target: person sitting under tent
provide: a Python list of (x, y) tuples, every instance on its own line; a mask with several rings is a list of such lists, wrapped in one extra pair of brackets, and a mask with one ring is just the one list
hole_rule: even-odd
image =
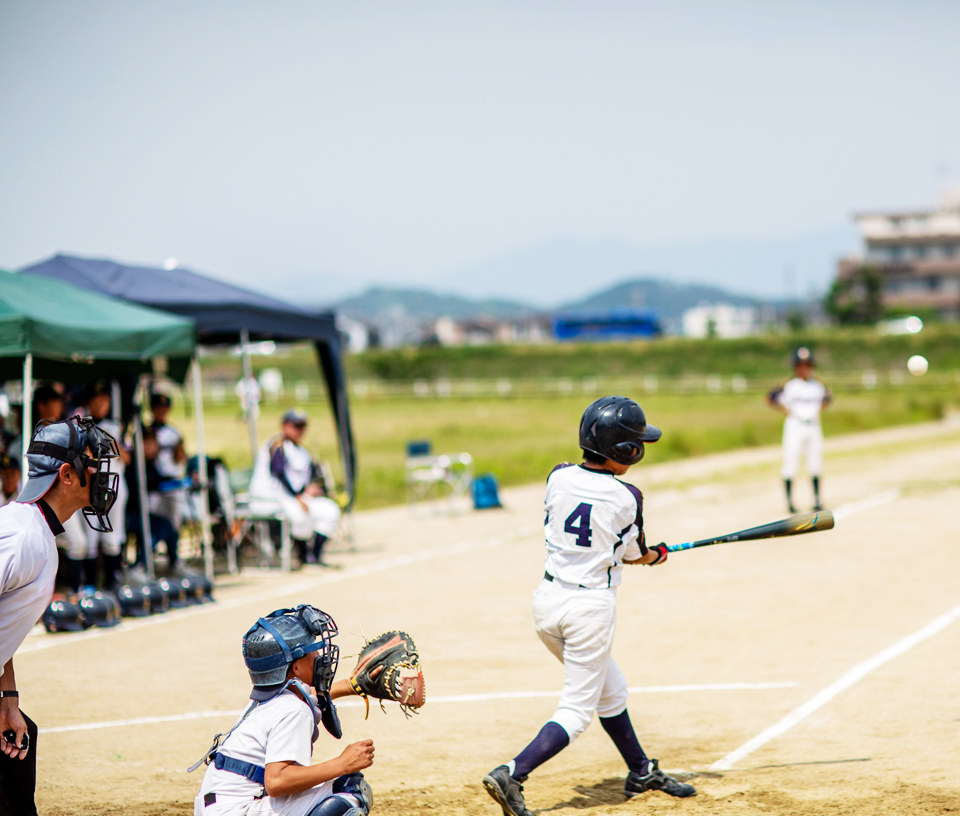
[[(138, 579), (146, 577), (141, 574), (145, 569), (146, 562), (143, 542), (140, 491), (138, 477), (139, 468), (135, 456), (125, 472), (129, 494), (126, 507), (125, 522), (127, 531), (136, 535), (138, 539), (136, 559), (133, 572)], [(143, 433), (144, 465), (148, 500), (148, 507), (152, 507), (156, 499), (162, 496), (168, 486), (173, 485), (180, 486), (182, 481), (165, 479), (159, 472), (157, 465), (160, 448), (156, 433), (150, 428), (144, 428)], [(178, 553), (179, 532), (168, 517), (155, 512), (149, 512), (150, 532), (154, 550), (160, 540), (165, 541), (168, 557), (168, 574), (179, 574)]]
[[(259, 516), (280, 512), (289, 520), (292, 538), (299, 543), (301, 562), (314, 562), (326, 566), (322, 558), (323, 545), (336, 530), (342, 513), (336, 502), (324, 495), (325, 491), (318, 465), (305, 447), (300, 444), (305, 432), (308, 420), (306, 413), (298, 409), (290, 409), (282, 417), (280, 434), (267, 441), (260, 449), (256, 461), (249, 491), (251, 511)], [(308, 541), (313, 540), (312, 552), (308, 552)]]

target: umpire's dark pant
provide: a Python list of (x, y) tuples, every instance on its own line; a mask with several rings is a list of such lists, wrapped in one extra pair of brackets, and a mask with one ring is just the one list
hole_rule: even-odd
[(36, 752), (38, 729), (35, 723), (21, 710), (21, 714), (26, 722), (30, 741), (27, 755), (23, 760), (12, 758), (0, 750), (0, 816), (37, 816), (35, 801), (36, 775)]

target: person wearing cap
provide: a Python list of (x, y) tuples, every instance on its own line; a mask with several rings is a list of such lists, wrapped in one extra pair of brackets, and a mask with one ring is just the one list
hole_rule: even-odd
[(292, 538), (299, 542), (301, 562), (308, 561), (308, 542), (312, 539), (312, 560), (325, 566), (322, 556), (323, 545), (336, 529), (339, 523), (341, 512), (337, 503), (325, 496), (318, 466), (301, 442), (306, 430), (308, 418), (305, 412), (299, 409), (291, 409), (285, 412), (281, 420), (281, 433), (266, 442), (261, 448), (258, 454), (250, 487), (251, 511), (258, 515), (267, 515), (279, 511), (289, 520)]
[[(110, 457), (100, 445), (96, 427), (71, 420), (39, 426), (28, 449), (28, 478), (16, 501), (0, 508), (0, 686), (0, 813), (35, 813), (36, 751), (37, 726), (21, 712), (13, 662), (14, 654), (51, 601), (58, 564), (55, 536), (63, 530), (62, 524), (78, 510), (92, 505), (100, 510), (104, 520), (109, 510), (109, 496), (101, 492), (109, 477), (102, 483), (98, 480), (100, 462), (95, 456)], [(15, 736), (12, 742), (3, 735), (12, 730)]]
[[(67, 583), (73, 592), (78, 592), (83, 586), (97, 586), (99, 549), (103, 548), (104, 589), (113, 592), (123, 581), (122, 546), (126, 539), (125, 513), (129, 490), (123, 473), (130, 460), (130, 452), (121, 444), (118, 449), (119, 457), (114, 464), (113, 471), (119, 474), (117, 497), (113, 511), (113, 530), (107, 532), (95, 530), (83, 523), (82, 513), (77, 513), (64, 525), (67, 539), (66, 556)], [(81, 405), (74, 413), (78, 416), (88, 416), (101, 428), (119, 441), (123, 436), (121, 426), (111, 418), (112, 392), (111, 383), (105, 380), (89, 382), (83, 388)]]
[(805, 455), (807, 472), (811, 476), (814, 499), (813, 511), (819, 511), (823, 507), (820, 494), (823, 453), (823, 437), (819, 414), (832, 402), (832, 393), (813, 373), (815, 362), (813, 351), (807, 347), (801, 346), (792, 353), (794, 376), (767, 394), (767, 404), (785, 415), (782, 443), (783, 461), (781, 474), (784, 482), (788, 511), (792, 514), (797, 512), (792, 495), (793, 481), (799, 469), (801, 455)]
[[(51, 385), (45, 384), (37, 387), (34, 392), (33, 401), (33, 415), (36, 421), (57, 422), (63, 418), (65, 403), (65, 398), (63, 394)], [(23, 434), (21, 428), (20, 433), (8, 443), (6, 451), (16, 459), (22, 458), (22, 440)], [(22, 420), (22, 407), (18, 406), (21, 412), (20, 417)]]
[[(162, 478), (168, 480), (182, 479), (187, 458), (182, 437), (178, 430), (167, 422), (172, 405), (171, 398), (165, 393), (153, 392), (150, 399), (153, 422), (149, 427), (155, 432), (159, 450), (156, 460), (156, 467)], [(179, 531), (182, 518), (183, 490), (172, 490), (156, 496), (151, 502), (151, 512), (168, 518), (175, 528)]]
[(0, 452), (0, 508), (14, 501), (20, 488), (21, 462), (5, 452)]

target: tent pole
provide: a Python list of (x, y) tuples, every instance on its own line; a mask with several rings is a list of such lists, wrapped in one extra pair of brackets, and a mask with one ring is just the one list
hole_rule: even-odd
[(139, 410), (134, 416), (135, 450), (137, 465), (137, 478), (140, 503), (141, 531), (141, 539), (144, 550), (145, 568), (149, 582), (154, 580), (153, 544), (150, 526), (147, 485), (146, 484), (146, 470), (144, 452), (144, 443), (142, 419)]
[(32, 412), (33, 390), (33, 362), (32, 353), (27, 353), (24, 358), (22, 392), (22, 413), (21, 446), (22, 463), (21, 478), (21, 487), (27, 483), (29, 468), (27, 456), (27, 452), (32, 439), (32, 430), (33, 421)]
[(255, 399), (253, 390), (250, 386), (253, 379), (252, 368), (249, 351), (249, 330), (245, 328), (240, 331), (244, 387), (243, 392), (246, 403), (246, 412), (250, 441), (252, 467), (256, 462), (259, 447), (257, 426), (259, 411), (259, 401)]
[(197, 441), (197, 458), (200, 489), (200, 512), (201, 530), (205, 572), (208, 579), (212, 582), (214, 577), (214, 568), (211, 525), (208, 488), (209, 484), (204, 432), (201, 369), (199, 359), (196, 355), (192, 362), (192, 371)]

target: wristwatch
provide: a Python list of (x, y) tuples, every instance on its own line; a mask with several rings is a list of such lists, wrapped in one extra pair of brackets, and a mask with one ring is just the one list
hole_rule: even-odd
[(0, 690), (0, 698), (19, 698), (19, 692), (16, 690)]

